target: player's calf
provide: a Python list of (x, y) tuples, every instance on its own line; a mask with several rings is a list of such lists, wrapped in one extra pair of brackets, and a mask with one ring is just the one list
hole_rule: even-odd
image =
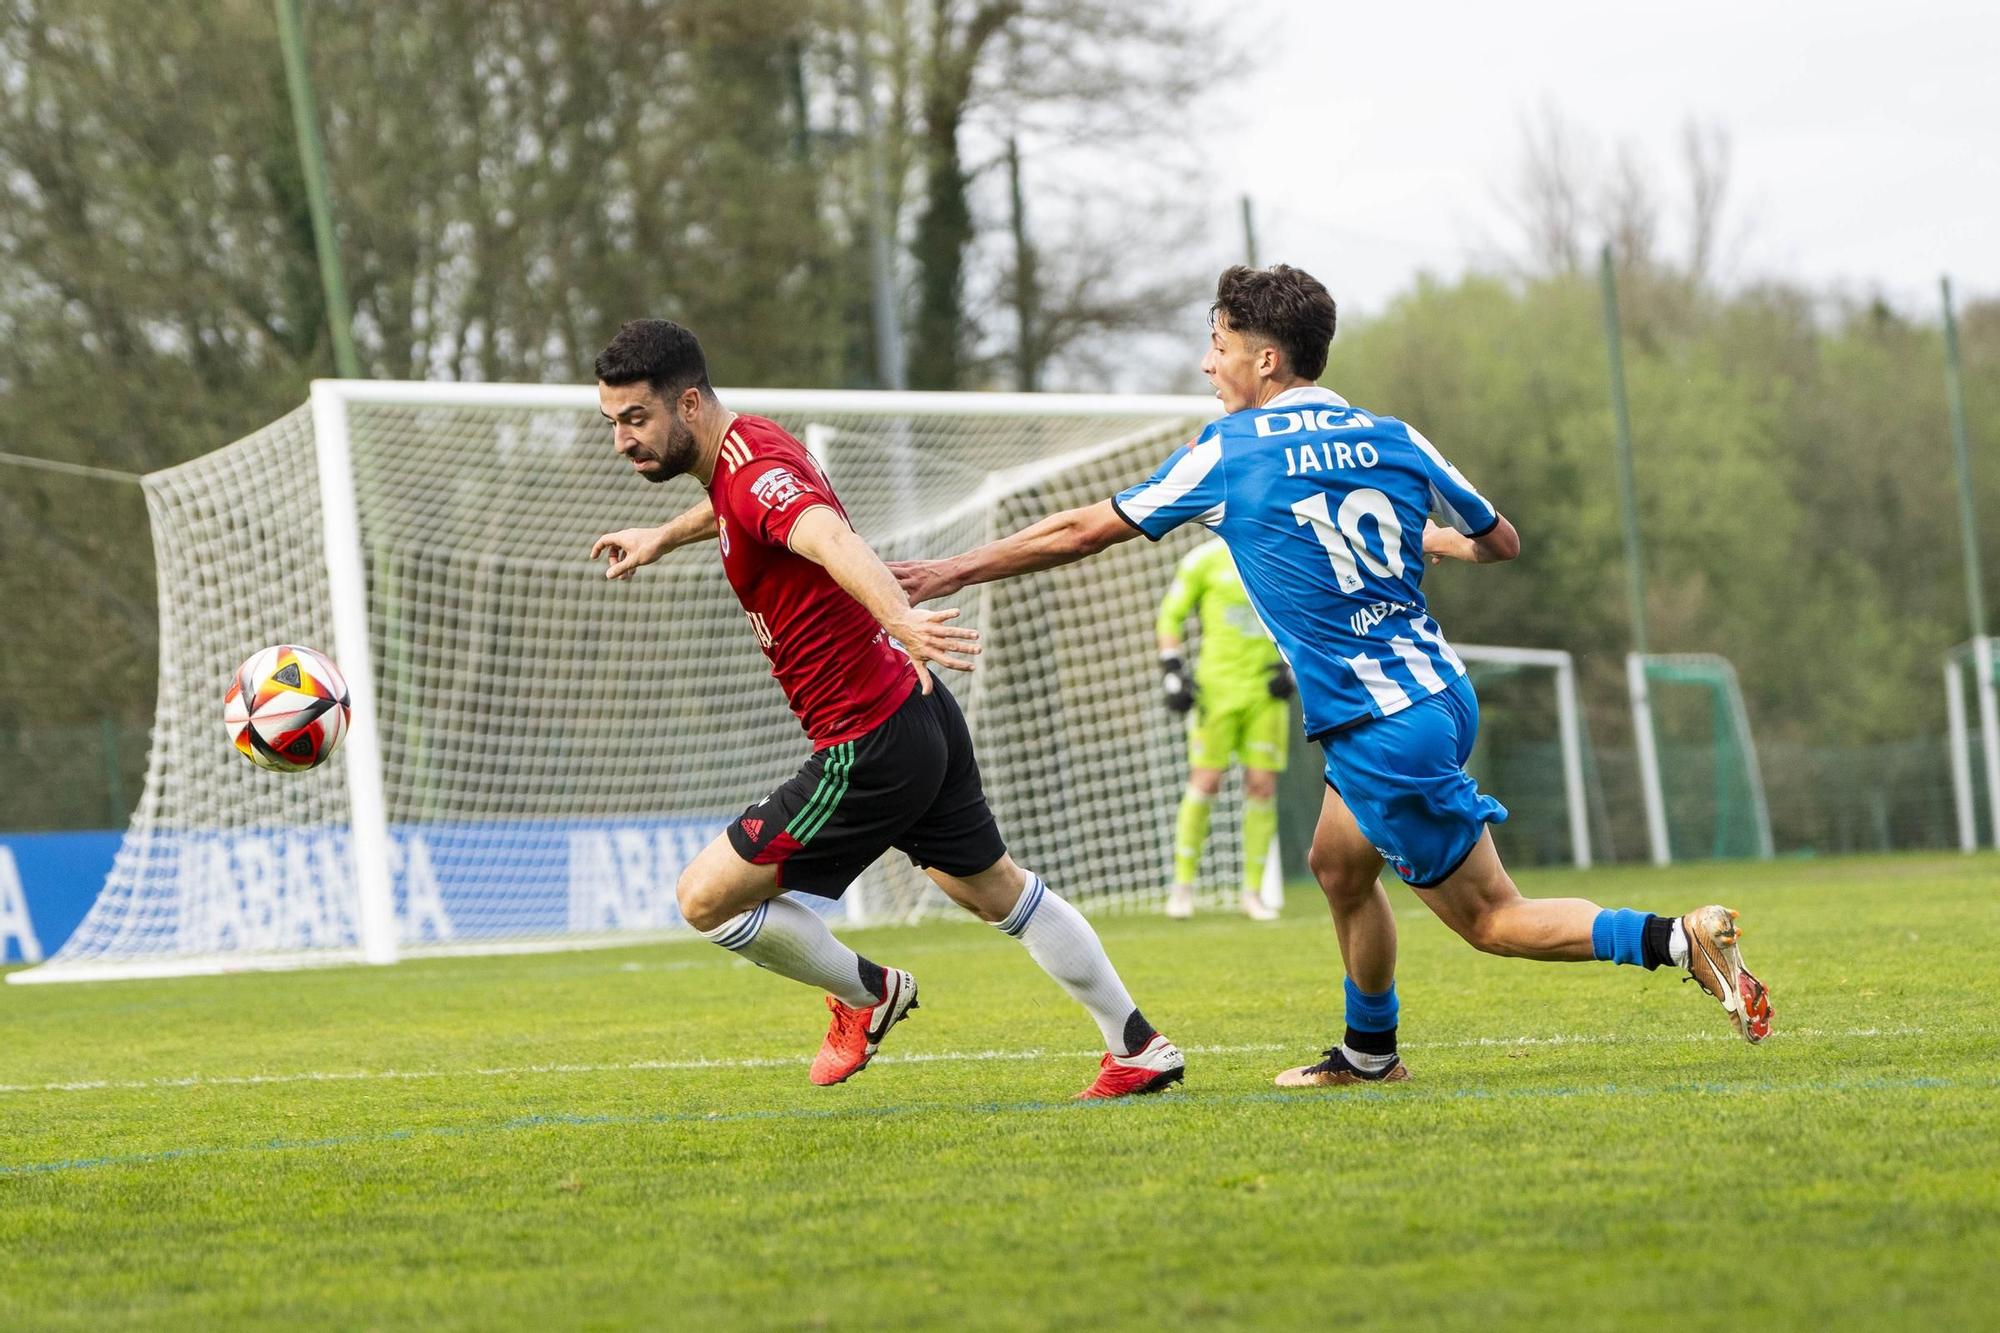
[[(1035, 962), (1092, 1016), (1107, 1045), (1096, 1081), (1079, 1096), (1086, 1098), (1114, 1097), (1156, 1091), (1182, 1079), (1184, 1062), (1180, 1051), (1155, 1030), (1137, 1008), (1089, 922), (1034, 873), (1016, 870), (1022, 883), (1008, 911), (992, 923), (1004, 933), (1021, 941)], [(965, 885), (954, 897), (967, 898)]]

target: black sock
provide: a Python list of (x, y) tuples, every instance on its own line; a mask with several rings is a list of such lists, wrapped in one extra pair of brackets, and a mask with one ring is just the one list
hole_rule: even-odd
[(1357, 1053), (1372, 1055), (1395, 1055), (1397, 1048), (1395, 1027), (1384, 1031), (1360, 1031), (1348, 1025), (1343, 1044)]
[(1673, 919), (1649, 914), (1642, 928), (1641, 952), (1643, 965), (1648, 971), (1673, 964), (1669, 950)]
[(1142, 1050), (1157, 1035), (1157, 1031), (1145, 1019), (1140, 1011), (1135, 1008), (1126, 1021), (1123, 1034), (1124, 1054), (1131, 1055)]
[(886, 998), (886, 969), (868, 959), (857, 954), (859, 980), (864, 988), (879, 1000)]

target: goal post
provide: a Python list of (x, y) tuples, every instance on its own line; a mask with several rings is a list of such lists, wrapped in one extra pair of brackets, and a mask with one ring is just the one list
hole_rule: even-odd
[(1946, 655), (1944, 666), (1950, 759), (1959, 845), (1966, 853), (1978, 850), (1979, 842), (1971, 737), (1964, 697), (1967, 674), (1969, 670), (1976, 698), (1982, 773), (1987, 798), (1988, 836), (1991, 845), (2000, 849), (2000, 659), (2000, 641), (1984, 636), (1957, 646)]
[(368, 595), (348, 431), (347, 398), (340, 381), (315, 381), (310, 397), (328, 591), (329, 626), (352, 703), (347, 729), (345, 762), (358, 944), (363, 962), (387, 965), (398, 956), (389, 861), (389, 826), (382, 786), (382, 769), (368, 615)]

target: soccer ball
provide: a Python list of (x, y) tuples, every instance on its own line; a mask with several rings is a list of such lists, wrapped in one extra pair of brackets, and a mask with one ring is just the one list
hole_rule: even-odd
[(347, 684), (332, 660), (309, 648), (279, 644), (259, 650), (237, 668), (224, 697), (224, 722), (230, 741), (243, 756), (261, 768), (281, 772), (300, 772), (318, 766), (335, 750), (348, 727), (350, 700)]

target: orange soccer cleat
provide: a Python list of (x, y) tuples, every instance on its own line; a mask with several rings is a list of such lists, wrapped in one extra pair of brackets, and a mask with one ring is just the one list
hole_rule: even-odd
[(871, 1008), (850, 1007), (831, 995), (825, 998), (832, 1017), (827, 1035), (811, 1067), (810, 1078), (815, 1085), (828, 1086), (842, 1083), (866, 1067), (889, 1029), (917, 1007), (917, 985), (913, 975), (900, 969), (885, 968), (884, 998)]

